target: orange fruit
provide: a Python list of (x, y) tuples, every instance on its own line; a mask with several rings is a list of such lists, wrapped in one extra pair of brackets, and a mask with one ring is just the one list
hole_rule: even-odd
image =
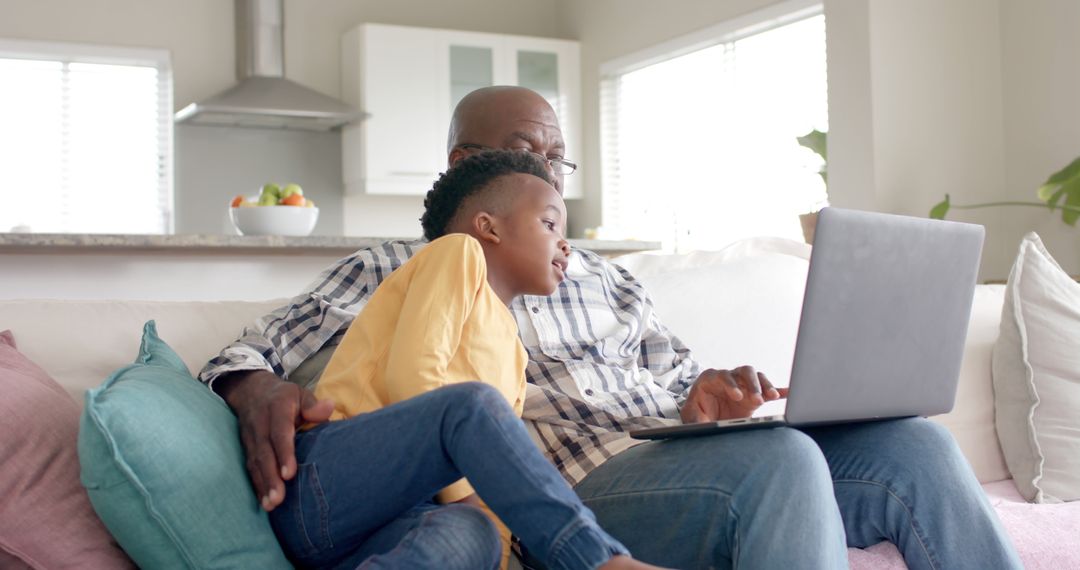
[(280, 201), (279, 205), (298, 206), (305, 206), (305, 199), (303, 195), (299, 194), (293, 194), (285, 198)]

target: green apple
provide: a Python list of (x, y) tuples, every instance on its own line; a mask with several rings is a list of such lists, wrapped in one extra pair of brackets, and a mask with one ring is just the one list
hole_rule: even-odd
[(299, 184), (294, 183), (290, 183), (283, 188), (280, 193), (280, 198), (283, 199), (295, 194), (303, 195), (303, 191)]
[(260, 206), (268, 206), (277, 204), (281, 196), (281, 189), (277, 184), (271, 183), (263, 184), (257, 203)]

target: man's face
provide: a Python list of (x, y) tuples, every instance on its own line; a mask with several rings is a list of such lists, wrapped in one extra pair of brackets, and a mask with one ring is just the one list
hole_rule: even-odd
[(500, 214), (499, 235), (502, 241), (493, 253), (499, 257), (497, 264), (504, 278), (509, 281), (515, 291), (526, 294), (547, 296), (553, 293), (565, 276), (569, 247), (564, 237), (566, 213), (564, 201), (559, 193), (547, 182), (533, 175), (515, 173), (504, 183), (515, 188), (516, 196), (504, 216)]
[[(481, 111), (471, 113), (462, 121), (456, 141), (457, 145), (451, 149), (448, 162), (451, 166), (461, 159), (485, 148), (525, 150), (549, 159), (565, 159), (565, 144), (554, 112), (544, 99), (535, 93), (519, 92), (505, 95), (494, 100)], [(548, 163), (548, 168), (555, 182), (555, 187), (561, 195), (563, 189), (563, 175), (554, 173)]]

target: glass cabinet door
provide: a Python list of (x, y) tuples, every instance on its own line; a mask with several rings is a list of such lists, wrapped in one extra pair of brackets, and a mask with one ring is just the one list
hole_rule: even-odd
[(558, 54), (553, 52), (522, 50), (518, 50), (516, 54), (516, 61), (517, 81), (518, 85), (528, 88), (542, 95), (552, 106), (555, 110), (557, 115), (562, 116), (562, 111), (560, 107), (559, 84)]
[(450, 65), (450, 96), (449, 107), (452, 111), (464, 96), (475, 89), (494, 85), (494, 61), (493, 48), (476, 46), (460, 45), (450, 45), (449, 49)]

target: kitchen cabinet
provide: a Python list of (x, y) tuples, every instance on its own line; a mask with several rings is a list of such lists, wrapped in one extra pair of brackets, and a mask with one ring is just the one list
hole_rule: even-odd
[[(537, 91), (549, 101), (559, 117), (570, 160), (581, 160), (580, 55), (578, 41), (378, 24), (363, 24), (345, 33), (342, 46), (343, 99), (370, 115), (366, 120), (343, 128), (343, 172), (346, 194), (423, 195), (446, 166), (446, 138), (452, 110), (465, 94), (479, 87), (494, 85), (521, 85)], [(566, 177), (565, 197), (581, 198), (580, 175)]]

